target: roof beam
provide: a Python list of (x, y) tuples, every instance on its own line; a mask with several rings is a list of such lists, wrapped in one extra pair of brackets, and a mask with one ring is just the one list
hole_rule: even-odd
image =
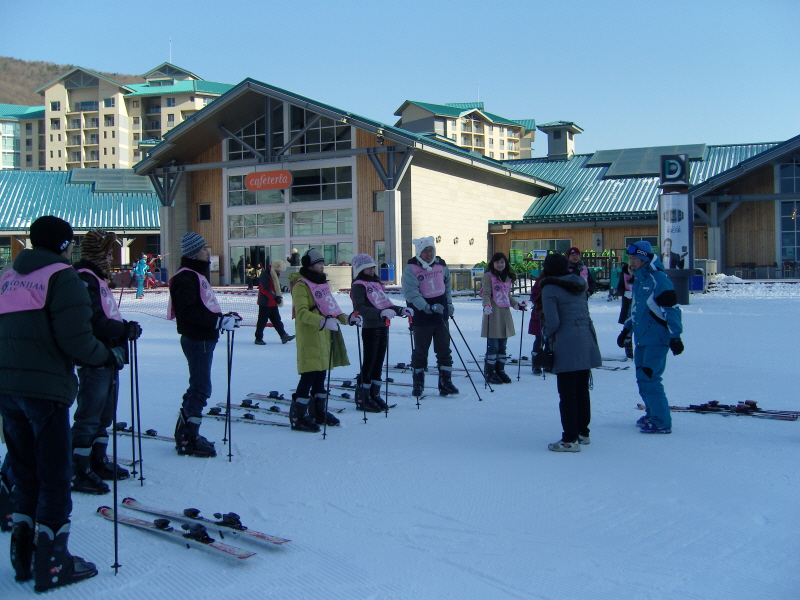
[(264, 154), (263, 154), (247, 143), (239, 137), (220, 124), (219, 129), (228, 136), (243, 146), (248, 150), (259, 158), (264, 158)]
[(282, 147), (276, 154), (276, 156), (281, 156), (290, 148), (312, 127), (321, 119), (321, 115), (316, 114), (300, 131), (291, 138), (287, 144)]

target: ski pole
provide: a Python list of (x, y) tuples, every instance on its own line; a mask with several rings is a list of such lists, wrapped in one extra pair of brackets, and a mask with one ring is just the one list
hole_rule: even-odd
[[(117, 470), (118, 466), (117, 445), (117, 434), (116, 427), (113, 427), (112, 436), (112, 457), (114, 468), (114, 476), (112, 485), (113, 491), (114, 523), (114, 563), (112, 567), (117, 575), (120, 566), (118, 558), (119, 551), (118, 544), (118, 520), (117, 516), (118, 496), (118, 485)], [(114, 404), (114, 414), (113, 423), (116, 424), (117, 420), (118, 371), (116, 369), (113, 374), (110, 389)]]
[[(487, 314), (487, 345), (485, 353), (486, 357), (484, 363), (484, 389), (486, 389), (488, 385), (488, 376), (486, 367), (488, 363), (489, 347), (488, 343), (489, 341), (489, 332), (491, 329), (491, 313)], [(497, 355), (494, 359), (497, 360)], [(480, 365), (480, 363), (477, 364)]]
[(520, 310), (521, 314), (520, 339), (519, 355), (518, 362), (518, 371), (517, 380), (520, 381), (521, 364), (522, 356), (521, 356), (523, 340), (524, 330), (524, 319), (525, 307)]
[(226, 409), (226, 414), (225, 425), (229, 451), (228, 454), (229, 462), (232, 462), (232, 432), (231, 409), (231, 391), (232, 365), (235, 330), (229, 330), (227, 333), (226, 347), (227, 345), (227, 386)]
[[(447, 330), (454, 348), (455, 348), (464, 369), (478, 396), (480, 401), (482, 401), (482, 399), (478, 393), (469, 371), (455, 344), (449, 331), (449, 326)], [(477, 360), (453, 316), (450, 314), (450, 318), (456, 326), (459, 333), (473, 360), (476, 364), (480, 364)], [(490, 392), (495, 392), (488, 380), (488, 377), (484, 373), (483, 375)]]
[[(415, 345), (413, 331), (413, 317), (409, 314), (408, 318), (410, 338), (411, 342), (412, 356), (411, 362), (413, 366), (413, 358), (415, 349)], [(416, 396), (416, 402), (418, 410), (419, 410), (421, 406), (419, 401), (421, 396)], [(411, 369), (412, 375), (412, 380), (413, 380), (415, 369), (412, 365)]]
[(121, 303), (123, 292), (126, 286), (125, 279), (126, 275), (130, 274), (126, 272), (124, 273), (123, 274), (123, 279), (120, 291), (120, 295), (118, 303), (118, 310), (121, 305)]
[[(323, 419), (324, 422), (323, 427), (323, 440), (326, 439), (327, 421), (328, 403), (330, 395), (330, 383), (332, 364), (332, 359), (334, 343), (333, 332), (332, 330), (330, 334), (329, 359), (329, 363), (327, 376), (325, 405)], [(333, 318), (332, 316), (328, 315), (325, 319)]]
[[(356, 392), (358, 394), (362, 394), (363, 421), (366, 423), (368, 419), (366, 414), (365, 405), (363, 401), (363, 367), (361, 345), (361, 332), (360, 325), (357, 324), (357, 337), (359, 368), (359, 377), (357, 377), (357, 384), (361, 389)], [(358, 312), (354, 310), (354, 314), (358, 317)]]
[(136, 430), (137, 428), (136, 435), (138, 444), (139, 462), (139, 475), (140, 485), (143, 486), (144, 479), (143, 472), (143, 460), (141, 439), (140, 405), (139, 382), (138, 359), (138, 349), (137, 340), (133, 340), (132, 344), (133, 350), (133, 367), (135, 383), (136, 411)]
[(386, 398), (385, 405), (386, 405), (385, 414), (386, 418), (388, 418), (388, 413), (389, 383), (389, 335), (390, 319), (385, 317), (385, 323), (387, 328), (386, 332), (387, 336), (386, 341), (386, 356), (385, 361), (386, 365), (385, 370), (385, 394)]
[[(136, 441), (135, 398), (134, 369), (134, 341), (129, 341), (128, 350), (129, 364), (130, 386), (131, 418), (132, 464), (132, 470), (131, 474), (134, 479), (138, 473), (136, 469), (137, 464)], [(115, 428), (116, 430), (116, 421)]]

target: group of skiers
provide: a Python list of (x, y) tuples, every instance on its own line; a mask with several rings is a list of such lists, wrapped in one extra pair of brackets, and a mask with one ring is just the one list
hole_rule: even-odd
[[(46, 215), (30, 225), (31, 248), (22, 251), (0, 277), (0, 413), (8, 452), (2, 468), (2, 484), (12, 491), (11, 561), (18, 581), (35, 580), (35, 590), (43, 591), (97, 575), (96, 565), (68, 553), (71, 491), (104, 495), (109, 491), (105, 480), (125, 479), (130, 473), (107, 459), (108, 431), (115, 414), (120, 371), (143, 330), (136, 322), (123, 320), (107, 284), (116, 234), (97, 229), (86, 233), (81, 248), (81, 260), (70, 268), (73, 232), (68, 222)], [(299, 381), (289, 410), (292, 430), (314, 432), (322, 425), (335, 427), (340, 421), (328, 411), (326, 377), (332, 368), (349, 364), (340, 326), (358, 326), (364, 348), (355, 401), (360, 410), (378, 412), (389, 409), (380, 394), (381, 367), (386, 356), (391, 319), (402, 316), (411, 322), (413, 395), (423, 395), (430, 345), (435, 349), (439, 395), (459, 394), (452, 381), (453, 364), (449, 323), (454, 314), (450, 270), (437, 254), (433, 237), (413, 239), (415, 254), (403, 269), (402, 288), (407, 307), (394, 305), (376, 273), (376, 261), (365, 253), (353, 257), (352, 313), (343, 313), (326, 279), (323, 254), (311, 247), (300, 258), (300, 270), (289, 277), (295, 327)], [(555, 354), (552, 371), (557, 376), (563, 434), (549, 449), (577, 453), (589, 440), (591, 370), (602, 363), (587, 301), (593, 284), (576, 247), (566, 254), (550, 254), (531, 294), (534, 309), (530, 332), (535, 335), (534, 354), (549, 339)], [(238, 313), (223, 313), (209, 281), (210, 254), (203, 236), (189, 231), (181, 239), (181, 267), (170, 281), (169, 318), (174, 318), (189, 372), (189, 384), (179, 410), (174, 436), (177, 454), (199, 457), (216, 457), (215, 445), (200, 434), (203, 411), (212, 392), (211, 367), (220, 332), (233, 332), (242, 321)], [(643, 433), (671, 433), (670, 412), (661, 382), (668, 350), (682, 352), (680, 311), (675, 293), (649, 243), (642, 241), (630, 246), (631, 310), (618, 341), (622, 348), (633, 332), (637, 385), (648, 410), (638, 423)], [(515, 277), (504, 254), (493, 255), (482, 283), (483, 318), (481, 336), (488, 339), (483, 373), (488, 383), (511, 383), (504, 370), (508, 338), (516, 334), (509, 311), (529, 308), (511, 295)], [(286, 264), (277, 259), (260, 273), (256, 344), (262, 343), (265, 320), (270, 319), (284, 344), (295, 338), (286, 334), (278, 312), (283, 300), (278, 278)], [(77, 410), (70, 430), (68, 409), (77, 396)]]

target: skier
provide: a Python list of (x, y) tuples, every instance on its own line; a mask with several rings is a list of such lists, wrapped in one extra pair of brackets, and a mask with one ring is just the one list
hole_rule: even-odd
[(510, 295), (516, 276), (510, 270), (508, 261), (502, 252), (496, 252), (489, 262), (487, 272), (483, 275), (481, 292), (483, 305), (483, 314), (481, 336), (487, 338), (487, 345), (484, 369), (487, 382), (497, 384), (512, 383), (511, 379), (504, 370), (506, 360), (507, 338), (515, 336), (515, 330), (509, 309), (525, 310), (525, 304), (521, 304)]
[(591, 369), (603, 365), (593, 324), (588, 310), (587, 283), (581, 276), (570, 272), (568, 260), (562, 254), (549, 254), (544, 262), (544, 278), (541, 283), (544, 318), (542, 329), (543, 335), (552, 342), (554, 354), (553, 372), (557, 377), (557, 387), (560, 399), (559, 406), (562, 425), (562, 435), (560, 440), (548, 445), (549, 450), (557, 452), (580, 452), (580, 445), (588, 445), (590, 441), (588, 426), (591, 418), (590, 391)]
[(211, 370), (214, 350), (221, 330), (231, 331), (238, 327), (240, 317), (234, 313), (223, 314), (207, 278), (210, 266), (210, 254), (204, 238), (197, 233), (187, 232), (181, 237), (181, 267), (169, 282), (170, 296), (168, 319), (175, 319), (182, 349), (188, 363), (189, 373), (189, 387), (184, 395), (175, 430), (176, 449), (178, 454), (200, 457), (216, 457), (215, 444), (199, 434), (203, 410), (212, 391)]
[(255, 270), (250, 263), (247, 263), (245, 273), (247, 285), (247, 290), (252, 290), (254, 286)]
[(568, 249), (566, 256), (569, 262), (569, 269), (570, 273), (578, 274), (586, 280), (588, 285), (587, 292), (587, 298), (593, 294), (596, 290), (597, 286), (596, 282), (591, 272), (583, 262), (581, 252), (578, 247), (572, 247)]
[(414, 309), (414, 317), (412, 329), (414, 344), (411, 363), (413, 370), (413, 396), (421, 396), (424, 391), (424, 377), (430, 347), (433, 342), (439, 373), (438, 388), (442, 396), (460, 393), (452, 382), (452, 355), (451, 351), (448, 319), (454, 312), (450, 275), (450, 271), (443, 259), (436, 255), (434, 238), (431, 236), (412, 240), (415, 248), (415, 256), (409, 260), (403, 272), (402, 279), (403, 294), (408, 305)]
[(259, 291), (257, 300), (258, 312), (255, 334), (255, 345), (267, 345), (263, 340), (263, 333), (268, 319), (280, 337), (284, 345), (295, 338), (295, 336), (287, 334), (281, 319), (279, 308), (283, 305), (283, 300), (279, 277), (286, 267), (286, 263), (278, 258), (262, 270), (261, 274), (257, 280)]
[[(73, 474), (72, 491), (93, 494), (107, 494), (110, 488), (102, 480), (125, 479), (130, 475), (126, 469), (109, 462), (106, 452), (108, 441), (107, 427), (112, 423), (118, 399), (119, 373), (115, 367), (95, 367), (79, 365), (77, 370), (79, 383), (76, 409), (72, 428)], [(128, 340), (136, 340), (141, 334), (141, 328), (136, 321), (124, 321), (106, 282), (111, 266), (112, 252), (116, 244), (116, 234), (99, 229), (92, 229), (84, 236), (81, 248), (81, 260), (73, 266), (85, 284), (91, 302), (93, 335), (109, 348), (118, 347), (125, 353)]]
[(354, 310), (363, 320), (361, 335), (363, 341), (364, 359), (358, 379), (358, 385), (355, 398), (358, 408), (367, 412), (380, 412), (387, 409), (386, 403), (380, 395), (381, 377), (381, 368), (386, 355), (389, 329), (385, 321), (397, 316), (413, 316), (413, 309), (396, 305), (385, 295), (385, 289), (375, 271), (377, 266), (373, 258), (367, 254), (359, 254), (353, 257), (352, 264), (354, 278), (350, 293)]
[(149, 271), (146, 258), (144, 254), (135, 265), (132, 271), (135, 280), (137, 284), (137, 290), (135, 299), (142, 299), (147, 274)]
[[(541, 284), (542, 276), (540, 275), (534, 282), (531, 288), (530, 296), (531, 306), (531, 316), (529, 324), (528, 333), (534, 336), (534, 340), (532, 348), (532, 359), (541, 350), (542, 346), (541, 321), (541, 315), (543, 311), (541, 301)], [(532, 369), (533, 375), (542, 376), (542, 369), (532, 361)]]
[(353, 313), (347, 316), (342, 312), (331, 292), (324, 270), (324, 256), (317, 250), (311, 247), (301, 258), (301, 270), (289, 276), (290, 288), (293, 301), (293, 316), (296, 320), (297, 352), (297, 366), (300, 379), (290, 407), (290, 423), (293, 430), (313, 432), (319, 431), (319, 425), (339, 425), (339, 420), (325, 409), (327, 396), (326, 385), (326, 374), (330, 368), (350, 365), (339, 324), (355, 325), (362, 320)]
[(646, 414), (636, 422), (642, 433), (671, 434), (671, 414), (663, 386), (662, 377), (666, 364), (667, 353), (670, 349), (676, 357), (683, 352), (684, 346), (681, 339), (682, 327), (681, 312), (673, 286), (654, 254), (651, 244), (643, 240), (630, 245), (627, 250), (629, 255), (629, 267), (634, 276), (631, 311), (616, 342), (621, 349), (632, 331), (634, 346), (634, 359), (638, 389), (646, 408)]
[[(31, 249), (24, 249), (0, 277), (0, 411), (7, 450), (7, 469), (13, 474), (14, 484), (12, 491), (13, 527), (11, 538), (11, 560), (18, 582), (34, 579), (37, 592), (81, 581), (97, 574), (96, 565), (71, 554), (68, 549), (72, 503), (70, 494), (71, 456), (69, 409), (77, 394), (77, 381), (74, 371), (74, 362), (97, 367), (104, 365), (122, 368), (124, 355), (120, 348), (108, 349), (92, 335), (90, 300), (84, 284), (69, 263), (73, 245), (73, 230), (68, 222), (53, 216), (42, 216), (30, 225)], [(34, 520), (38, 526), (38, 536), (34, 544)]]

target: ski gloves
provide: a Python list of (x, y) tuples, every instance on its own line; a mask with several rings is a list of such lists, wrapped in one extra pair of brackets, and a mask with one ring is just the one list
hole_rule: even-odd
[(622, 332), (619, 335), (617, 339), (617, 346), (624, 349), (625, 343), (630, 335), (630, 333), (628, 329), (623, 328)]
[(381, 310), (380, 315), (381, 319), (391, 319), (398, 315), (397, 314), (393, 309), (386, 308), (388, 309), (385, 309)]
[(675, 356), (680, 355), (684, 350), (684, 344), (680, 338), (670, 338), (669, 346)]
[(138, 339), (142, 333), (142, 329), (138, 322), (134, 321), (128, 321), (125, 323), (126, 327), (126, 332), (124, 335), (125, 339), (133, 341)]
[(332, 331), (339, 331), (339, 321), (334, 317), (324, 317), (320, 322), (320, 328), (319, 326), (320, 331), (326, 328)]
[(121, 370), (124, 366), (125, 356), (125, 352), (123, 348), (119, 347), (114, 347), (109, 349), (109, 355), (106, 361), (104, 366), (109, 367), (113, 367), (118, 370)]
[(239, 328), (239, 324), (242, 320), (241, 316), (234, 312), (230, 312), (218, 318), (218, 329), (228, 331), (232, 331), (236, 328)]
[(429, 306), (425, 312), (431, 313), (435, 313), (447, 316), (452, 316), (454, 313), (454, 308), (452, 304), (449, 304), (446, 306), (437, 303)]
[(400, 316), (403, 317), (413, 317), (414, 312), (412, 308), (407, 307), (403, 307), (400, 311)]
[(492, 307), (491, 305), (487, 305), (483, 307), (483, 313), (486, 315), (491, 315), (493, 311)]

